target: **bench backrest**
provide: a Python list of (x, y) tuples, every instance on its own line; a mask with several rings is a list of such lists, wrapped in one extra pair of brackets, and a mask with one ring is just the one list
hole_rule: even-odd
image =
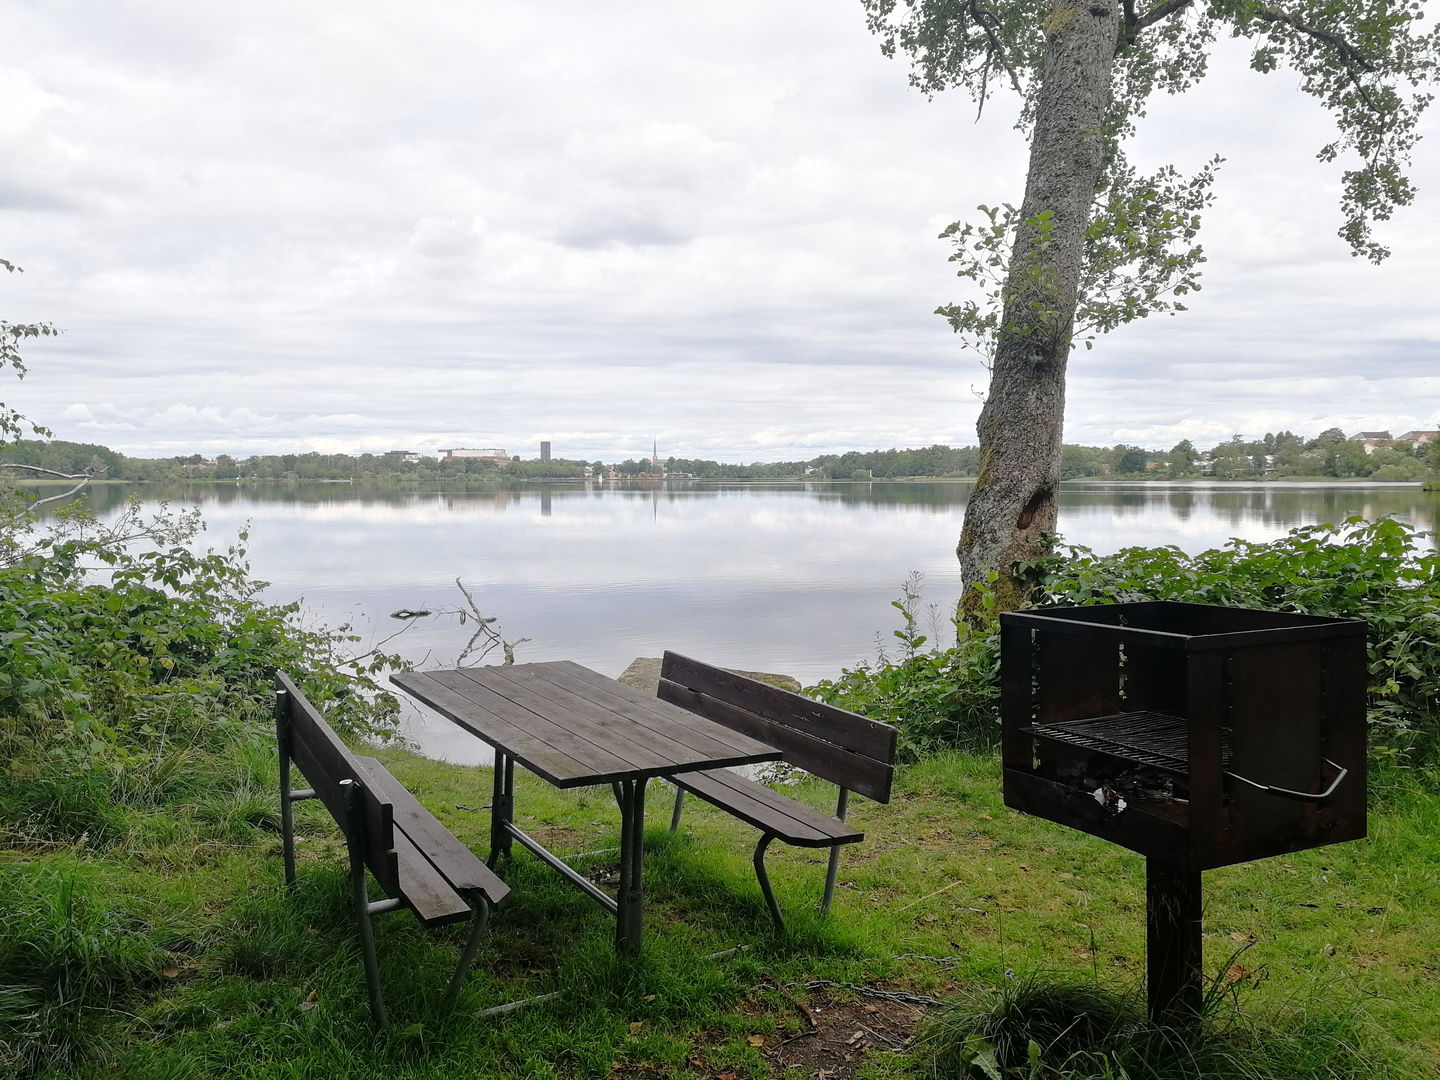
[(285, 672), (276, 671), (275, 682), (277, 694), (277, 734), (283, 759), (293, 761), (348, 838), (353, 833), (343, 780), (354, 783), (363, 827), (362, 848), (366, 865), (388, 895), (399, 895), (399, 873), (395, 847), (393, 805), (375, 794), (367, 782), (364, 767)]
[(663, 657), (658, 696), (736, 731), (757, 738), (783, 751), (787, 762), (845, 788), (880, 802), (888, 802), (893, 780), (896, 730), (893, 726), (667, 651)]

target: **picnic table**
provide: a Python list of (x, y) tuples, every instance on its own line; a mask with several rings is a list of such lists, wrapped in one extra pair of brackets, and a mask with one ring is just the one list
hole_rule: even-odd
[[(391, 676), (393, 684), (495, 748), (489, 863), (493, 866), (517, 841), (616, 917), (616, 949), (624, 954), (639, 952), (642, 925), (645, 788), (650, 778), (781, 759), (781, 750), (670, 703), (648, 695), (568, 660), (529, 664), (410, 672)], [(614, 899), (515, 824), (514, 769), (516, 762), (559, 789), (611, 784), (621, 815), (618, 895)]]

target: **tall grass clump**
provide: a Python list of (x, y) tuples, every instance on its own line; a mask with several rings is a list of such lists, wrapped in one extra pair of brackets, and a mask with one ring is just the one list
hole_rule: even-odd
[(1405, 1066), (1377, 1047), (1353, 1013), (1289, 1004), (1268, 1011), (1242, 1010), (1236, 995), (1219, 980), (1207, 995), (1202, 1015), (1185, 1022), (1155, 1022), (1146, 1016), (1143, 990), (1110, 988), (1069, 977), (1032, 975), (966, 991), (917, 1034), (917, 1055), (929, 1076), (967, 1080), (1341, 1080), (1406, 1076)]
[(0, 868), (0, 889), (6, 898), (0, 913), (0, 1006), (0, 1074), (26, 1076), (49, 1070), (65, 1071), (95, 1050), (101, 1041), (101, 1031), (117, 1004), (131, 991), (161, 978), (162, 951), (148, 935), (113, 908), (94, 874), (78, 861), (28, 872), (15, 868)]

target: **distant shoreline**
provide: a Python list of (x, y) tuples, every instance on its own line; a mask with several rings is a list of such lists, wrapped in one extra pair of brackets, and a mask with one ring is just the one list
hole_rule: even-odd
[[(100, 478), (90, 481), (87, 487), (192, 485), (214, 487), (229, 487), (259, 485), (348, 485), (360, 488), (391, 488), (451, 486), (455, 488), (585, 484), (648, 485), (711, 485), (720, 484), (765, 485), (790, 484), (851, 485), (926, 483), (935, 484), (974, 484), (976, 477), (934, 477), (920, 476), (864, 479), (805, 477), (750, 478), (746, 477), (622, 478), (614, 481), (579, 478), (457, 478), (451, 483), (433, 478), (411, 483), (364, 478), (358, 480), (326, 478), (292, 480), (247, 478), (223, 479), (204, 477), (153, 480)], [(1171, 479), (1154, 477), (1087, 476), (1061, 480), (1062, 487), (1104, 486), (1146, 487), (1253, 487), (1318, 486), (1362, 488), (1426, 488), (1426, 481), (1375, 481), (1368, 478), (1308, 477), (1263, 478), (1236, 478), (1192, 477)], [(17, 488), (74, 488), (76, 480), (48, 477), (13, 476), (12, 481)]]

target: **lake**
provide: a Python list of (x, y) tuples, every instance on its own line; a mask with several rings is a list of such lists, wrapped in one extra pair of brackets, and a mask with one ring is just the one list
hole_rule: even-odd
[[(301, 599), (309, 619), (354, 627), (368, 645), (403, 630), (386, 648), (432, 666), (454, 661), (473, 628), (451, 616), (399, 621), (389, 616), (400, 609), (442, 611), (463, 606), (458, 578), (508, 639), (529, 638), (515, 650), (519, 662), (568, 658), (615, 676), (635, 658), (673, 649), (722, 666), (787, 673), (808, 684), (875, 654), (877, 639), (892, 642), (899, 615), (889, 605), (912, 570), (923, 574), (925, 599), (936, 606), (943, 633), (961, 588), (954, 550), (969, 485), (962, 483), (556, 484), (477, 491), (371, 489), (328, 483), (95, 489), (89, 497), (102, 518), (113, 516), (132, 490), (146, 500), (199, 506), (208, 525), (204, 543), (222, 549), (247, 527), (251, 565), (275, 602)], [(1126, 546), (1173, 544), (1190, 553), (1221, 545), (1230, 537), (1267, 541), (1296, 526), (1358, 515), (1391, 515), (1432, 531), (1440, 517), (1440, 496), (1411, 485), (1283, 484), (1107, 484), (1069, 483), (1062, 490), (1059, 528), (1066, 541), (1107, 553)], [(407, 716), (408, 731), (429, 755), (464, 761), (486, 761), (481, 749), (437, 718), (415, 711)]]

